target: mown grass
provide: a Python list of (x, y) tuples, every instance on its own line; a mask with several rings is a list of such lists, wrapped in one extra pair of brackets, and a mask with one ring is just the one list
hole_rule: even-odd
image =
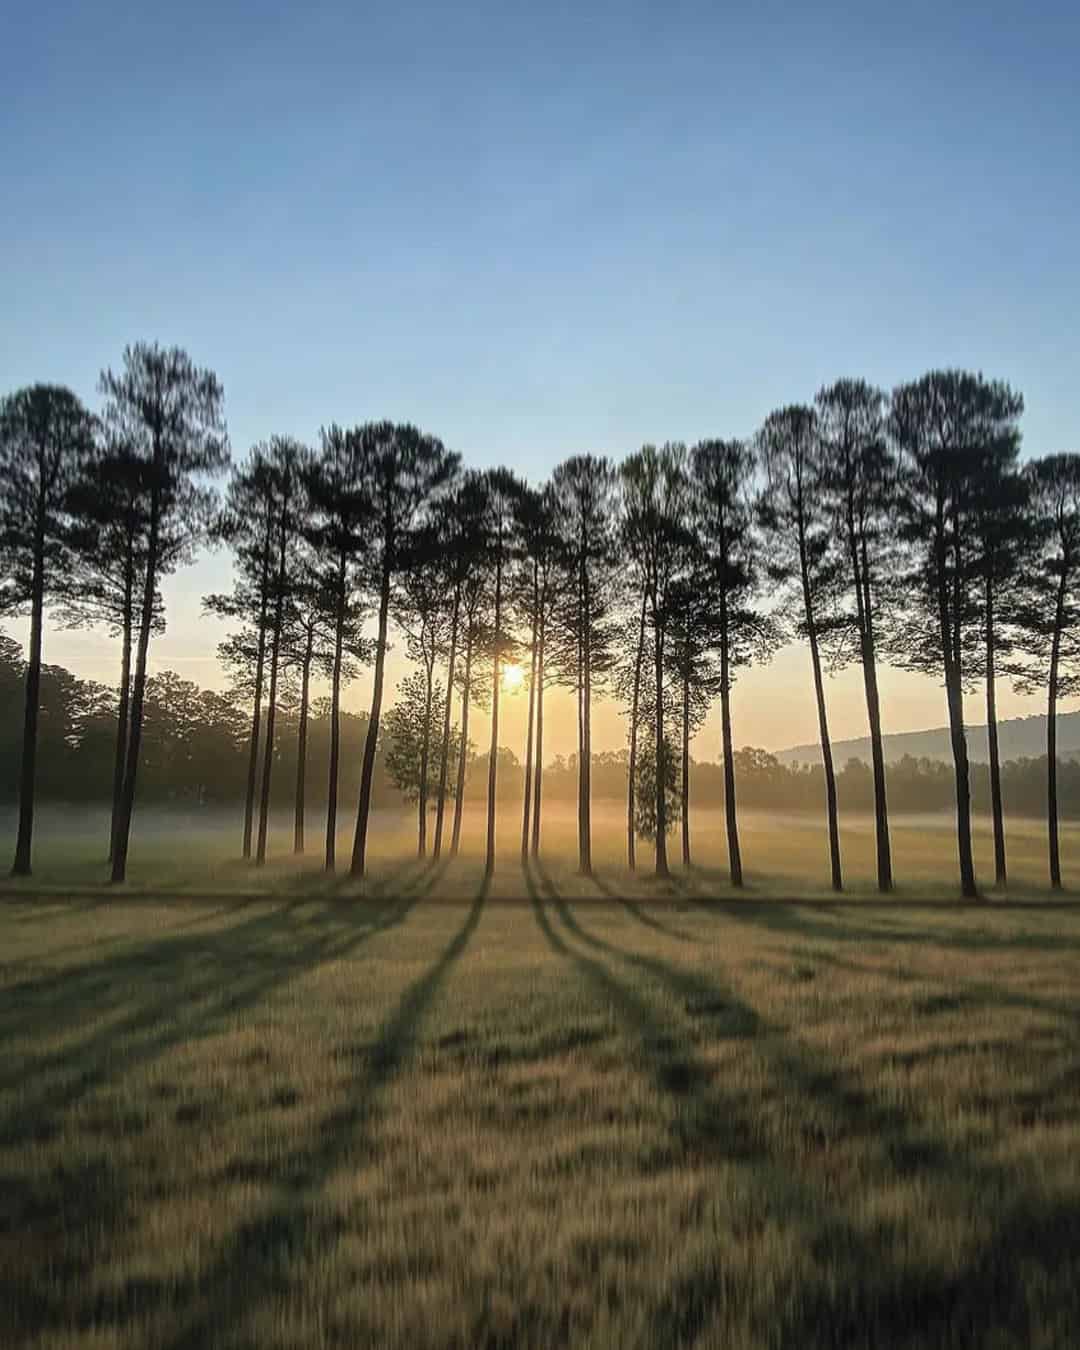
[(550, 864), (501, 872), (502, 902), (466, 857), (451, 865), (388, 861), (364, 894), (162, 899), (27, 897), (0, 900), (0, 1345), (53, 1347), (350, 1346), (1070, 1346), (1080, 1342), (1080, 911), (1068, 905), (703, 899), (683, 877), (670, 891), (628, 894), (620, 874), (601, 871), (594, 884)]

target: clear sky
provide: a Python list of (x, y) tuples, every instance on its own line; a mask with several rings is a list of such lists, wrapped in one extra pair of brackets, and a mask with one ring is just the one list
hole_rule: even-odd
[[(67, 383), (93, 404), (98, 370), (140, 337), (181, 344), (222, 377), (235, 452), (276, 431), (315, 440), (320, 424), (386, 416), (414, 420), (480, 465), (503, 461), (538, 480), (563, 456), (586, 449), (620, 456), (647, 440), (750, 434), (774, 405), (809, 398), (825, 380), (856, 373), (888, 386), (938, 364), (965, 365), (1009, 380), (1026, 395), (1025, 452), (1080, 449), (1080, 6), (1076, 3), (659, 4), (236, 4), (39, 0), (7, 7), (0, 51), (0, 141), (4, 154), (4, 203), (0, 215), (0, 389), (42, 378)], [(809, 682), (802, 653), (789, 653), (740, 691), (738, 740), (775, 747), (815, 737)], [(199, 618), (199, 594), (227, 584), (227, 562), (207, 558), (167, 589), (171, 627), (154, 660), (210, 684), (217, 629)], [(885, 686), (887, 730), (942, 724), (943, 698), (932, 682), (890, 677)], [(104, 638), (51, 636), (45, 657), (99, 678), (116, 678)], [(835, 734), (864, 733), (856, 680), (835, 682)], [(618, 721), (602, 716), (598, 744), (618, 743)], [(1006, 696), (1001, 711), (1035, 710)], [(711, 729), (698, 753), (715, 756)]]

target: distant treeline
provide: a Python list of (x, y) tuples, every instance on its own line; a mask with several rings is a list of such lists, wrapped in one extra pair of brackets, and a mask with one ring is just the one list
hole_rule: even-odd
[[(245, 794), (250, 713), (233, 694), (204, 689), (171, 671), (148, 679), (139, 791), (148, 804), (215, 807), (239, 803)], [(42, 667), (38, 792), (41, 800), (104, 804), (110, 800), (118, 692), (102, 684), (78, 678), (60, 665)], [(763, 749), (744, 747), (733, 755), (740, 802), (749, 808), (819, 812), (825, 791), (821, 765), (785, 765)], [(953, 810), (955, 803), (952, 767), (940, 760), (907, 756), (887, 767), (890, 806), (901, 813)], [(24, 669), (17, 644), (0, 636), (0, 800), (10, 804), (17, 798)], [(1002, 766), (1005, 806), (1014, 815), (1039, 817), (1045, 809), (1045, 757), (1005, 761)], [(308, 802), (321, 810), (327, 801), (330, 711), (328, 699), (315, 700), (308, 726)], [(270, 801), (277, 810), (291, 808), (297, 763), (298, 719), (295, 708), (281, 710)], [(341, 713), (341, 793), (348, 802), (359, 792), (361, 763), (368, 722), (366, 714)], [(623, 749), (592, 755), (592, 788), (594, 799), (626, 801), (629, 753)], [(851, 758), (836, 775), (840, 806), (850, 812), (873, 812), (875, 791), (869, 765)], [(698, 810), (724, 805), (723, 765), (707, 761), (691, 761), (692, 796)], [(545, 767), (544, 790), (548, 800), (575, 803), (580, 772), (576, 755), (559, 756)], [(386, 738), (380, 738), (374, 777), (373, 805), (400, 806), (405, 799), (386, 763)], [(500, 800), (520, 799), (524, 789), (524, 765), (511, 749), (500, 749), (498, 781)], [(1061, 810), (1066, 817), (1080, 820), (1080, 762), (1069, 758), (1060, 764)], [(486, 793), (488, 754), (469, 751), (465, 800), (481, 801)], [(979, 813), (991, 810), (988, 765), (972, 764), (973, 805)]]

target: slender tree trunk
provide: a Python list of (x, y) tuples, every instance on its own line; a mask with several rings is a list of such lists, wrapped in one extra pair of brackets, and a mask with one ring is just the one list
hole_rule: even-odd
[(535, 568), (534, 564), (533, 605), (530, 651), (530, 673), (524, 787), (524, 792), (521, 847), (521, 860), (523, 865), (527, 861), (531, 818), (531, 800), (536, 693), (537, 649), (537, 590)]
[(113, 777), (112, 804), (110, 827), (109, 859), (110, 865), (115, 854), (117, 832), (122, 794), (125, 758), (128, 734), (133, 633), (134, 574), (129, 560), (125, 575), (124, 611), (122, 627), (122, 639), (121, 667)]
[(287, 495), (281, 525), (279, 561), (275, 601), (265, 742), (256, 855), (256, 865), (263, 865), (266, 859), (271, 786), (275, 743), (276, 709), (285, 590), (287, 529), (285, 515), (287, 504)]
[(153, 617), (160, 539), (160, 483), (163, 472), (163, 452), (159, 437), (155, 436), (148, 543), (140, 621), (132, 695), (125, 775), (111, 873), (112, 883), (122, 883), (125, 879), (140, 755), (148, 661), (148, 653)]
[[(953, 623), (949, 615), (943, 545), (939, 543), (937, 566), (938, 609), (955, 780), (958, 854), (962, 895), (966, 898), (977, 898), (973, 857), (970, 814), (970, 781), (962, 698), (962, 677), (955, 660), (957, 647), (954, 640)], [(959, 624), (959, 610), (955, 616), (955, 625)], [(940, 519), (938, 523), (939, 536), (942, 529)]]
[(433, 858), (438, 859), (441, 853), (448, 779), (452, 720), (452, 704), (454, 685), (456, 655), (460, 610), (461, 584), (459, 580), (455, 588), (448, 662), (448, 676), (441, 744), (440, 771), (433, 851)]
[(461, 741), (457, 770), (456, 791), (450, 853), (455, 858), (459, 852), (467, 762), (469, 717), (471, 698), (472, 662), (474, 639), (474, 626), (470, 615), (468, 626), (462, 698)]
[(1067, 560), (1063, 560), (1057, 593), (1049, 675), (1047, 717), (1047, 810), (1050, 883), (1054, 891), (1062, 888), (1060, 857), (1057, 780), (1057, 753), (1056, 714), (1058, 691), (1058, 680), (1066, 582), (1068, 569)]
[[(546, 616), (541, 607), (538, 643), (537, 674), (535, 756), (531, 852), (535, 859), (539, 854), (541, 823), (541, 808), (543, 767), (545, 653)], [(546, 594), (542, 602), (546, 605)]]
[(388, 615), (391, 585), (390, 540), (386, 540), (386, 554), (381, 579), (377, 645), (371, 710), (364, 750), (358, 808), (351, 866), (352, 876), (364, 876), (366, 864), (366, 847), (376, 752), (383, 694), (388, 627)]
[(994, 599), (992, 578), (986, 577), (986, 702), (995, 865), (995, 882), (1000, 887), (1007, 885), (1006, 846), (1004, 827), (1000, 758), (996, 707), (995, 670), (996, 658), (994, 624)]
[(666, 748), (664, 734), (664, 682), (663, 677), (664, 633), (655, 604), (653, 610), (654, 634), (654, 670), (656, 703), (655, 716), (656, 822), (655, 857), (655, 874), (659, 877), (668, 877), (670, 873), (667, 854), (666, 767)]
[(580, 869), (583, 875), (592, 876), (591, 839), (591, 601), (587, 565), (584, 571), (584, 664), (582, 726), (583, 730), (581, 780), (582, 849), (580, 859)]
[(730, 883), (735, 887), (743, 887), (743, 877), (737, 820), (733, 741), (730, 706), (730, 660), (727, 599), (722, 593), (720, 608), (720, 665), (722, 746), (724, 762), (725, 813), (729, 858)]
[(495, 643), (493, 662), (491, 736), (488, 771), (487, 826), (485, 877), (492, 877), (495, 868), (496, 831), (497, 765), (501, 660), (502, 544), (500, 537), (496, 563), (496, 575), (494, 621)]
[(627, 801), (627, 850), (628, 866), (631, 871), (636, 871), (636, 830), (635, 826), (637, 753), (640, 712), (640, 693), (644, 655), (647, 597), (643, 586), (631, 709)]
[(682, 855), (683, 865), (689, 869), (691, 865), (690, 825), (689, 820), (690, 786), (689, 730), (690, 722), (690, 684), (688, 669), (683, 672), (681, 789), (682, 797)]
[(434, 663), (434, 652), (429, 659), (425, 659), (425, 718), (421, 751), (420, 779), (418, 797), (418, 857), (426, 857), (427, 845), (428, 778), (429, 774), (431, 726), (433, 699)]
[(251, 858), (255, 795), (260, 735), (261, 707), (266, 649), (266, 635), (269, 599), (269, 560), (270, 536), (268, 531), (264, 546), (263, 559), (260, 587), (260, 607), (257, 642), (253, 713), (252, 718), (246, 788), (242, 851), (243, 859)]
[(876, 663), (876, 646), (873, 621), (872, 594), (865, 538), (861, 542), (862, 564), (855, 542), (854, 527), (850, 525), (851, 548), (860, 638), (860, 651), (869, 726), (874, 790), (877, 875), (879, 893), (889, 893), (893, 887), (890, 834), (888, 819), (886, 775)]
[(336, 847), (340, 738), (340, 693), (344, 636), (346, 556), (343, 551), (339, 559), (334, 655), (331, 682), (331, 700), (329, 738), (329, 758), (327, 816), (325, 843), (325, 871), (332, 873), (336, 866)]
[(44, 526), (42, 509), (35, 539), (31, 600), (31, 630), (25, 684), (24, 719), (20, 774), (19, 818), (17, 840), (12, 872), (12, 876), (30, 876), (32, 869), (32, 840), (34, 816), (37, 748), (43, 632), (44, 580)]
[(298, 726), (297, 749), (297, 768), (294, 815), (294, 854), (304, 854), (305, 843), (306, 773), (311, 663), (312, 665), (315, 628), (313, 623), (308, 631), (303, 658), (301, 677), (301, 693)]
[(800, 508), (798, 527), (801, 578), (806, 623), (819, 725), (819, 733), (825, 777), (832, 889), (838, 892), (842, 890), (842, 876), (838, 821), (836, 781), (828, 722), (817, 629), (811, 591), (805, 533), (805, 525)]

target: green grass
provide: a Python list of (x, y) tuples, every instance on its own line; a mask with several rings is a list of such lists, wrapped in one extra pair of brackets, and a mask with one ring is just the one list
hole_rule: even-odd
[(661, 892), (604, 870), (594, 884), (550, 864), (522, 873), (510, 858), (486, 893), (474, 859), (436, 866), (382, 860), (364, 895), (306, 895), (298, 872), (275, 898), (8, 897), (0, 902), (0, 1342), (3, 1347), (402, 1346), (1076, 1346), (1080, 1332), (1080, 911), (1067, 904), (704, 899), (692, 876)]

